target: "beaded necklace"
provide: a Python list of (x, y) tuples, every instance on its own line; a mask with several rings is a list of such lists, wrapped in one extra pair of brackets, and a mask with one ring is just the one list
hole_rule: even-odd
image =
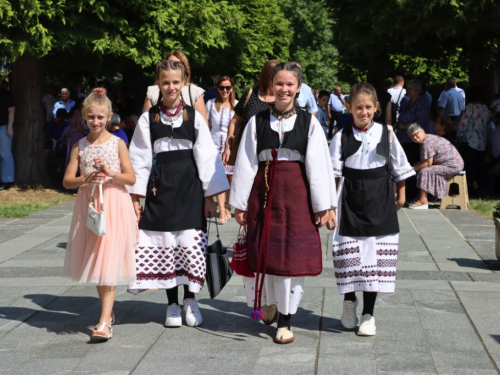
[(282, 145), (284, 138), (285, 131), (284, 126), (284, 120), (285, 120), (291, 117), (296, 114), (296, 107), (294, 106), (289, 110), (282, 112), (276, 109), (274, 103), (270, 108), (270, 112), (274, 117), (278, 119), (278, 130), (280, 142), (280, 146)]
[(160, 103), (159, 107), (161, 111), (160, 115), (162, 120), (166, 122), (166, 124), (172, 126), (175, 121), (179, 119), (182, 115), (183, 114), (182, 110), (184, 104), (182, 100), (181, 100), (178, 105), (174, 112), (170, 112), (166, 106), (161, 102)]

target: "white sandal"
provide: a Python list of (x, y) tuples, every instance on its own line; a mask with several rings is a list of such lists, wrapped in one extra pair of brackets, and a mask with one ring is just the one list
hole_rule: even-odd
[(428, 208), (428, 204), (422, 205), (413, 204), (409, 206), (409, 209), (418, 210), (427, 210)]
[[(98, 323), (93, 331), (91, 338), (97, 341), (107, 341), (112, 338), (113, 334), (113, 330), (112, 327), (105, 322), (101, 322), (99, 323)], [(107, 334), (103, 331), (102, 330), (105, 326), (106, 327), (111, 331)]]

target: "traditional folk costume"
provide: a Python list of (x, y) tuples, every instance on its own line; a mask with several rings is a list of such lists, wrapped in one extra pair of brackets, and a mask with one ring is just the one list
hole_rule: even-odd
[[(137, 269), (136, 280), (129, 285), (129, 292), (135, 294), (139, 291), (150, 289), (168, 289), (181, 285), (188, 285), (190, 292), (197, 293), (201, 290), (205, 277), (205, 251), (207, 242), (206, 223), (204, 216), (204, 197), (219, 194), (229, 189), (223, 166), (213, 142), (208, 128), (201, 115), (191, 107), (185, 106), (189, 118), (184, 121), (182, 108), (175, 117), (166, 116), (157, 105), (142, 115), (135, 130), (130, 147), (130, 158), (136, 174), (136, 184), (128, 189), (130, 193), (146, 197), (144, 212), (139, 224), (140, 234), (136, 254)], [(160, 122), (154, 119), (160, 113)], [(157, 156), (153, 164), (153, 154)]]
[(385, 293), (393, 293), (395, 289), (396, 268), (399, 240), (399, 227), (395, 203), (394, 182), (398, 182), (416, 174), (408, 162), (400, 143), (387, 127), (378, 123), (373, 123), (367, 128), (362, 130), (350, 125), (336, 134), (330, 146), (331, 158), (335, 176), (344, 178), (339, 199), (337, 214), (339, 226), (335, 233), (333, 241), (333, 258), (337, 285), (341, 294), (359, 291)]
[(332, 208), (335, 204), (336, 193), (327, 144), (321, 126), (315, 117), (304, 111), (292, 112), (291, 117), (275, 114), (272, 109), (263, 111), (251, 118), (244, 131), (236, 160), (229, 205), (247, 212), (247, 245), (249, 268), (256, 273), (256, 278), (243, 277), (248, 306), (254, 308), (254, 320), (261, 306), (277, 305), (277, 310), (284, 315), (295, 314), (304, 291), (304, 276), (318, 276), (322, 271), (322, 256), (320, 235), (314, 221), (314, 214)]

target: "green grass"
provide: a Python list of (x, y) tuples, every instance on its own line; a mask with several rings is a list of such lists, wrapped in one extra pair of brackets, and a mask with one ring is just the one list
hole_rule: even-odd
[(475, 210), (479, 212), (482, 216), (484, 216), (489, 219), (493, 219), (493, 211), (495, 210), (495, 206), (500, 202), (499, 200), (491, 199), (471, 199), (470, 202), (470, 208)]
[(47, 197), (40, 197), (37, 199), (29, 200), (26, 202), (19, 202), (14, 199), (10, 202), (7, 203), (3, 202), (0, 205), (0, 218), (22, 218), (57, 204), (67, 201), (73, 197), (72, 194), (62, 193), (56, 194), (58, 195)]

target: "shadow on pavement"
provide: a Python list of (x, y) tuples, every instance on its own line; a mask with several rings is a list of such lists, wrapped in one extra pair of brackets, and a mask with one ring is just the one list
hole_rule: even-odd
[(487, 269), (489, 268), (487, 264), (482, 260), (463, 258), (447, 258), (447, 260), (453, 261), (457, 263), (458, 266), (463, 267), (476, 268), (483, 269)]

